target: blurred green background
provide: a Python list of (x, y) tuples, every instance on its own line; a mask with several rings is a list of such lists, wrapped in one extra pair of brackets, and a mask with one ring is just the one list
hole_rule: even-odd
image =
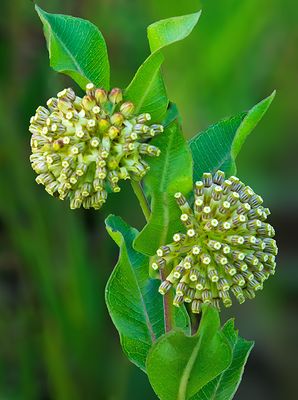
[[(145, 375), (127, 361), (121, 352), (117, 333), (111, 322), (104, 303), (104, 287), (119, 252), (105, 231), (103, 221), (109, 212), (121, 215), (134, 226), (141, 227), (144, 221), (128, 184), (120, 194), (111, 196), (107, 205), (99, 212), (69, 211), (67, 203), (52, 199), (35, 181), (28, 159), (30, 152), (28, 122), (37, 107), (71, 82), (50, 70), (41, 25), (29, 0), (2, 0), (0, 18), (1, 95), (0, 100), (0, 400), (60, 400), (101, 399), (106, 400), (155, 399)], [(185, 134), (189, 137), (219, 119), (249, 108), (277, 88), (277, 97), (266, 116), (247, 141), (238, 159), (238, 175), (264, 197), (272, 212), (271, 222), (275, 226), (280, 250), (277, 274), (266, 284), (262, 294), (252, 301), (221, 315), (223, 320), (236, 313), (236, 324), (242, 336), (257, 340), (236, 399), (272, 400), (297, 398), (298, 277), (296, 243), (298, 191), (297, 186), (298, 141), (297, 136), (298, 94), (298, 3), (292, 0), (207, 0), (203, 1), (143, 0), (40, 0), (39, 4), (49, 12), (65, 13), (89, 19), (99, 27), (107, 40), (112, 68), (113, 85), (125, 87), (149, 52), (146, 37), (146, 26), (159, 19), (195, 11), (202, 5), (203, 13), (197, 28), (188, 39), (166, 50), (164, 73), (170, 98), (179, 105), (184, 120)]]

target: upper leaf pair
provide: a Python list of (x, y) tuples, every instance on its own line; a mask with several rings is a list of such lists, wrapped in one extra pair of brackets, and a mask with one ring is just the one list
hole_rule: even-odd
[[(110, 83), (110, 68), (106, 43), (101, 33), (95, 25), (85, 20), (64, 15), (47, 13), (36, 5), (36, 9), (44, 26), (45, 35), (47, 40), (50, 57), (50, 64), (57, 71), (71, 76), (84, 90), (88, 82), (92, 82), (95, 86), (109, 89)], [(136, 113), (146, 112), (151, 114), (153, 121), (161, 121), (165, 114), (168, 104), (168, 99), (162, 78), (160, 74), (160, 68), (164, 59), (161, 50), (165, 47), (188, 36), (198, 21), (200, 12), (194, 14), (167, 19), (148, 26), (148, 38), (152, 53), (140, 67), (126, 91), (126, 97), (136, 105)]]

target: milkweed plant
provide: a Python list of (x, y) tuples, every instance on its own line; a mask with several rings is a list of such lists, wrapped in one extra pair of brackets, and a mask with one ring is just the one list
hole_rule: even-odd
[(85, 208), (99, 210), (112, 194), (116, 196), (124, 184), (130, 183), (144, 214), (147, 223), (140, 232), (115, 215), (106, 217), (106, 229), (120, 249), (119, 259), (107, 284), (105, 294), (108, 311), (119, 334), (122, 347), (128, 359), (145, 372), (158, 398), (162, 400), (227, 400), (233, 398), (240, 382), (253, 342), (242, 339), (235, 328), (233, 318), (221, 326), (220, 310), (255, 298), (268, 278), (275, 273), (277, 249), (274, 228), (267, 222), (270, 212), (260, 195), (236, 176), (236, 158), (247, 136), (262, 118), (273, 100), (275, 92), (248, 111), (223, 120), (187, 140), (184, 136), (178, 109), (168, 98), (161, 72), (164, 48), (187, 37), (199, 20), (200, 12), (159, 21), (149, 26), (147, 31), (151, 53), (139, 68), (127, 88), (110, 88), (110, 69), (106, 44), (100, 31), (88, 21), (70, 16), (47, 13), (36, 5), (36, 10), (42, 22), (50, 56), (50, 66), (57, 71), (69, 75), (79, 87), (64, 88), (38, 108), (30, 120), (31, 150), (30, 163), (36, 174), (36, 182), (44, 187), (47, 193), (56, 198), (68, 202), (71, 209)]

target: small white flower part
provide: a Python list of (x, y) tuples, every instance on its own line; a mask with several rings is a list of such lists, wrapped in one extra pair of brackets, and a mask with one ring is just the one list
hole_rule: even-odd
[(190, 229), (187, 231), (187, 235), (190, 237), (196, 236), (195, 235), (196, 233), (194, 229)]

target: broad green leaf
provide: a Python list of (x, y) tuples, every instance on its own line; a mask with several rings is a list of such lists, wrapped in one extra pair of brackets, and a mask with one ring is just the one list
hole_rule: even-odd
[(110, 70), (106, 44), (102, 35), (95, 25), (86, 20), (65, 15), (47, 13), (36, 5), (35, 8), (43, 24), (49, 52), (51, 67), (58, 72), (64, 73), (73, 78), (82, 89), (85, 89), (86, 84), (90, 82), (94, 83), (98, 87), (109, 88)]
[(220, 169), (231, 175), (236, 173), (236, 165), (235, 160), (247, 136), (251, 133), (268, 109), (275, 96), (275, 90), (271, 95), (256, 105), (250, 111), (242, 113), (230, 118), (221, 121), (211, 126), (206, 130), (193, 137), (189, 142), (193, 157), (194, 163), (194, 179), (199, 180), (204, 172), (213, 172)]
[(180, 221), (180, 212), (173, 195), (178, 191), (188, 194), (192, 189), (192, 158), (186, 141), (182, 133), (181, 128), (178, 122), (174, 120), (165, 130), (165, 132), (151, 142), (161, 150), (161, 155), (157, 158), (150, 160), (150, 170), (144, 179), (147, 194), (151, 199), (151, 215), (147, 224), (135, 240), (134, 246), (139, 252), (150, 255), (153, 255), (161, 244), (171, 243), (173, 234), (183, 228)]
[(150, 113), (153, 121), (161, 121), (161, 120), (165, 114), (168, 104), (168, 100), (164, 84), (160, 72), (160, 68), (164, 58), (160, 52), (151, 54), (141, 66), (130, 84), (126, 90), (125, 97), (131, 101), (136, 105), (136, 112), (139, 113), (145, 112)]
[[(118, 262), (106, 286), (106, 301), (110, 315), (120, 335), (123, 350), (131, 361), (144, 370), (146, 357), (149, 350), (152, 345), (164, 332), (163, 302), (162, 297), (158, 292), (159, 281), (150, 279), (148, 275), (148, 269), (149, 261), (148, 257), (136, 252), (132, 247), (132, 243), (138, 232), (133, 228), (126, 224), (121, 218), (111, 215), (106, 220), (107, 229), (110, 235), (120, 248), (120, 254)], [(182, 308), (175, 311), (175, 321), (177, 326), (188, 331), (188, 318), (185, 309)]]
[(166, 91), (160, 71), (160, 68), (164, 59), (160, 51), (165, 47), (171, 44), (184, 39), (190, 34), (198, 21), (201, 11), (194, 14), (166, 19), (156, 22), (148, 27), (148, 39), (152, 53), (144, 62), (140, 67), (133, 79), (127, 88), (125, 94), (125, 98), (132, 101), (136, 106), (137, 112), (147, 112), (151, 114), (153, 121), (160, 121), (164, 118), (169, 102)]
[(151, 384), (154, 390), (161, 400), (187, 400), (196, 393), (201, 388), (218, 375), (230, 365), (232, 353), (229, 343), (225, 335), (221, 332), (218, 311), (211, 307), (207, 307), (203, 309), (203, 314), (198, 333), (194, 336), (187, 336), (181, 331), (173, 331), (161, 337), (152, 348), (148, 354), (146, 366), (148, 376)]
[(148, 26), (147, 31), (150, 48), (152, 53), (159, 50), (168, 45), (181, 40), (185, 39), (192, 31), (196, 25), (201, 15), (201, 11), (195, 13), (187, 15), (175, 17), (170, 18), (158, 21)]
[(229, 367), (218, 376), (203, 387), (200, 390), (196, 395), (191, 398), (191, 400), (232, 400), (240, 383), (246, 362), (254, 344), (252, 341), (247, 341), (240, 337), (234, 327), (234, 320), (229, 320), (225, 325), (222, 330), (224, 334), (229, 342), (232, 349), (232, 361)]

